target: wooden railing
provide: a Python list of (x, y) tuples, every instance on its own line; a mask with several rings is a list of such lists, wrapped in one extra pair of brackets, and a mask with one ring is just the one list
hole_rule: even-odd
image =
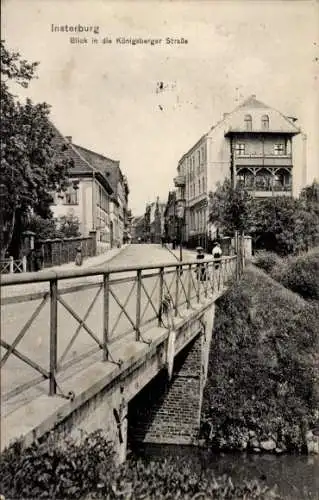
[[(45, 379), (49, 380), (49, 395), (57, 394), (57, 375), (70, 366), (101, 350), (103, 360), (118, 363), (112, 356), (112, 349), (115, 343), (125, 338), (145, 343), (144, 332), (152, 326), (171, 328), (163, 307), (165, 301), (170, 304), (171, 315), (175, 318), (207, 299), (215, 300), (225, 289), (231, 280), (239, 277), (242, 267), (241, 260), (234, 256), (215, 261), (211, 258), (198, 263), (198, 261), (134, 267), (105, 267), (75, 270), (43, 271), (21, 275), (4, 275), (1, 281), (2, 295), (1, 305), (2, 313), (11, 307), (11, 311), (7, 311), (9, 318), (17, 316), (18, 333), (14, 333), (12, 324), (1, 314), (6, 323), (5, 334), (1, 338), (1, 346), (4, 351), (0, 364), (2, 371), (10, 358), (24, 363), (39, 375), (26, 382), (21, 371), (22, 383), (15, 382), (6, 392), (4, 398), (9, 399)], [(24, 302), (28, 319), (20, 320), (18, 316)], [(83, 351), (67, 361), (75, 348)], [(19, 285), (24, 285), (21, 294), (13, 293)], [(30, 316), (30, 309), (33, 301), (39, 302)], [(15, 373), (16, 368), (13, 363), (9, 373)], [(88, 347), (88, 338), (92, 341), (93, 349)], [(25, 344), (24, 350), (19, 345), (24, 340)]]
[(12, 256), (8, 258), (0, 261), (0, 274), (13, 273), (19, 273), (26, 272), (27, 268), (27, 261), (25, 256), (21, 259), (15, 260)]

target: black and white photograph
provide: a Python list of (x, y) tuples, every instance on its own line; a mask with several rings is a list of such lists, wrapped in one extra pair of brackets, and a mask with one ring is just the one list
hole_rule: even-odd
[(1, 408), (0, 500), (134, 499), (147, 500), (319, 500), (319, 0), (1, 0), (1, 26), (0, 304), (1, 308), (0, 355)]

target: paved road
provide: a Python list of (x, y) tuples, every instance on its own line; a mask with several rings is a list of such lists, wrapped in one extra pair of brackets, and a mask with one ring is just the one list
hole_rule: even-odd
[[(62, 298), (83, 321), (93, 299), (98, 294), (94, 304), (85, 322), (97, 338), (102, 342), (103, 333), (103, 300), (101, 288), (101, 277), (91, 277), (72, 280), (64, 280), (63, 285), (64, 291)], [(109, 338), (111, 343), (127, 332), (134, 336), (133, 327), (129, 318), (123, 314), (119, 317), (121, 309), (117, 301), (126, 304), (125, 310), (134, 324), (136, 316), (136, 284), (134, 280), (135, 272), (121, 274), (117, 273), (112, 279), (117, 279), (110, 287), (115, 296), (110, 293)], [(62, 304), (58, 304), (58, 358), (61, 362), (61, 368), (97, 347), (97, 343), (83, 328), (79, 329), (79, 323)], [(30, 328), (17, 346), (18, 350), (47, 370), (49, 366), (49, 299), (44, 306)], [(177, 263), (178, 259), (172, 253), (158, 245), (130, 245), (112, 260), (112, 266), (130, 266), (149, 265), (165, 263)], [(32, 314), (41, 303), (42, 299), (6, 305), (1, 308), (2, 339), (11, 345), (18, 333)], [(15, 356), (11, 354), (2, 370), (1, 385), (2, 395), (12, 394), (19, 386), (28, 382), (39, 375), (36, 371)], [(149, 303), (146, 292), (151, 296), (157, 311), (159, 306), (159, 279), (154, 274), (157, 270), (147, 272), (154, 275), (142, 279), (146, 293), (142, 288), (141, 303), (141, 311), (142, 325), (155, 318), (155, 312)], [(29, 285), (19, 286), (19, 294), (48, 289), (47, 284), (38, 283)], [(74, 282), (91, 287), (71, 292), (66, 291)], [(168, 287), (172, 281), (171, 292), (174, 297), (175, 292), (173, 273), (165, 278)], [(184, 260), (195, 260), (194, 252), (184, 251)], [(17, 292), (17, 287), (9, 287), (14, 290), (6, 289), (4, 295), (9, 296)], [(183, 292), (180, 285), (179, 301), (184, 301)], [(7, 349), (1, 348), (1, 358), (5, 353)], [(187, 288), (186, 281), (187, 277), (185, 272), (184, 281), (185, 290)], [(119, 278), (125, 278), (125, 282), (117, 282)], [(75, 342), (70, 345), (77, 332)]]

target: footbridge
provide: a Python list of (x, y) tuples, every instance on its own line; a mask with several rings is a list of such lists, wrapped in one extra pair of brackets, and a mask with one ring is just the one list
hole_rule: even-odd
[(62, 438), (66, 433), (80, 438), (83, 434), (102, 428), (114, 444), (118, 461), (125, 461), (127, 442), (197, 444), (203, 389), (206, 380), (209, 350), (212, 336), (216, 301), (239, 276), (243, 267), (242, 261), (235, 256), (222, 258), (217, 264), (211, 258), (204, 259), (199, 270), (197, 260), (142, 266), (102, 266), (89, 269), (46, 271), (5, 276), (1, 280), (1, 392), (2, 398), (1, 449), (20, 437), (26, 445), (52, 431)]

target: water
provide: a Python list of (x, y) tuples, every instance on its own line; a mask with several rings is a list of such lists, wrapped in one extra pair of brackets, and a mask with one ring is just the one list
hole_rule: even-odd
[(271, 487), (277, 484), (279, 494), (287, 500), (319, 500), (319, 456), (289, 455), (282, 455), (278, 456), (270, 454), (222, 453), (217, 454), (207, 450), (192, 447), (163, 445), (145, 445), (141, 448), (133, 452), (147, 460), (160, 460), (164, 457), (173, 457), (179, 463), (187, 458), (192, 461), (192, 468), (199, 472), (204, 469), (213, 471), (217, 475), (229, 474), (234, 480), (251, 479), (258, 479), (261, 484)]

